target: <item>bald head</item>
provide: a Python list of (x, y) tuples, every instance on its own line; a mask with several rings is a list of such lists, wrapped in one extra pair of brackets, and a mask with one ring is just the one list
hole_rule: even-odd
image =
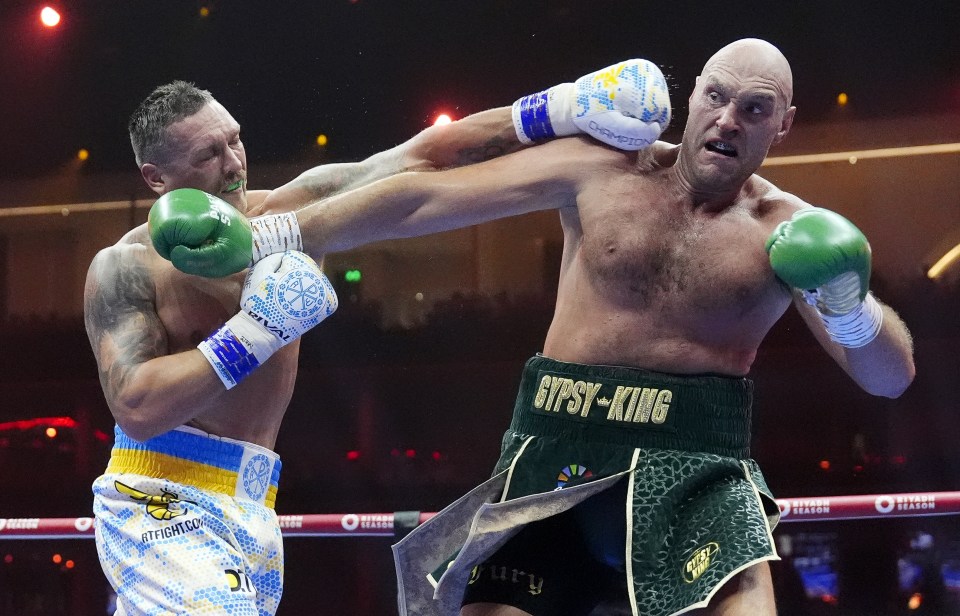
[(793, 89), (792, 72), (788, 61), (779, 49), (767, 41), (754, 38), (745, 38), (733, 42), (718, 50), (704, 65), (701, 76), (714, 71), (729, 72), (739, 75), (752, 75), (770, 83), (782, 96), (785, 107), (789, 107), (792, 101)]

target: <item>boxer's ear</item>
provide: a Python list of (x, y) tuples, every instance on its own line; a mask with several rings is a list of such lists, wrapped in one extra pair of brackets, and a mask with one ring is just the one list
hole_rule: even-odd
[(784, 114), (781, 124), (781, 126), (774, 139), (773, 144), (778, 144), (785, 138), (791, 128), (796, 111), (796, 106), (791, 106)]

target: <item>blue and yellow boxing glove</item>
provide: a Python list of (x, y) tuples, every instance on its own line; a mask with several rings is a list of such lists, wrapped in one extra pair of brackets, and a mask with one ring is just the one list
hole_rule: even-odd
[(159, 254), (185, 273), (207, 277), (221, 277), (235, 273), (253, 265), (268, 255), (291, 250), (303, 250), (302, 238), (295, 214), (291, 212), (248, 219), (230, 204), (215, 196), (197, 189), (183, 188), (173, 190), (163, 195), (153, 204), (148, 215), (148, 227), (153, 245)]
[(248, 272), (241, 295), (239, 312), (197, 347), (211, 365), (227, 389), (234, 387), (279, 349), (295, 340), (335, 312), (338, 306), (337, 296), (330, 282), (317, 265), (308, 255), (294, 250), (270, 255), (261, 260)]
[(790, 220), (780, 223), (765, 243), (772, 269), (783, 282), (801, 291), (806, 301), (817, 309), (831, 339), (843, 346), (853, 348), (865, 346), (877, 336), (882, 325), (883, 313), (880, 305), (869, 292), (869, 281), (871, 270), (871, 249), (865, 236), (853, 223), (835, 212), (816, 207), (797, 211)]
[(516, 133), (521, 143), (528, 144), (549, 138), (567, 136), (582, 132), (590, 135), (600, 141), (623, 150), (635, 151), (646, 147), (656, 141), (669, 124), (671, 117), (671, 107), (668, 89), (663, 73), (654, 63), (642, 59), (631, 59), (588, 74), (571, 83), (560, 84), (538, 93), (522, 97), (513, 104), (512, 111)]

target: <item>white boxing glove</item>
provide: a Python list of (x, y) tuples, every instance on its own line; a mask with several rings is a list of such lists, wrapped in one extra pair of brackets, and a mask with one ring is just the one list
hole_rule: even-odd
[(668, 126), (671, 118), (671, 107), (668, 89), (663, 73), (654, 63), (641, 59), (631, 59), (581, 77), (576, 82), (560, 84), (541, 92), (523, 97), (513, 104), (512, 111), (515, 130), (521, 143), (528, 144), (549, 138), (567, 136), (582, 132), (588, 134), (602, 142), (623, 150), (639, 150), (653, 143)]
[(338, 308), (338, 300), (332, 285), (312, 258), (302, 252), (288, 251), (270, 255), (259, 261), (247, 274), (240, 300), (241, 310), (197, 347), (213, 367), (227, 389), (232, 388), (282, 347), (295, 340), (329, 316)]

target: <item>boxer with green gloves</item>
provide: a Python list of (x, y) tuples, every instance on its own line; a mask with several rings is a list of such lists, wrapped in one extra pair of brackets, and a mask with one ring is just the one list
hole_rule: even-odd
[(869, 292), (869, 282), (871, 270), (871, 249), (866, 238), (855, 225), (841, 215), (822, 208), (810, 208), (797, 211), (790, 220), (780, 223), (768, 239), (765, 247), (768, 252), (771, 266), (781, 280), (802, 293), (806, 301), (817, 309), (832, 340), (845, 347), (856, 348), (866, 345), (876, 337), (882, 325), (883, 313), (879, 304)]

